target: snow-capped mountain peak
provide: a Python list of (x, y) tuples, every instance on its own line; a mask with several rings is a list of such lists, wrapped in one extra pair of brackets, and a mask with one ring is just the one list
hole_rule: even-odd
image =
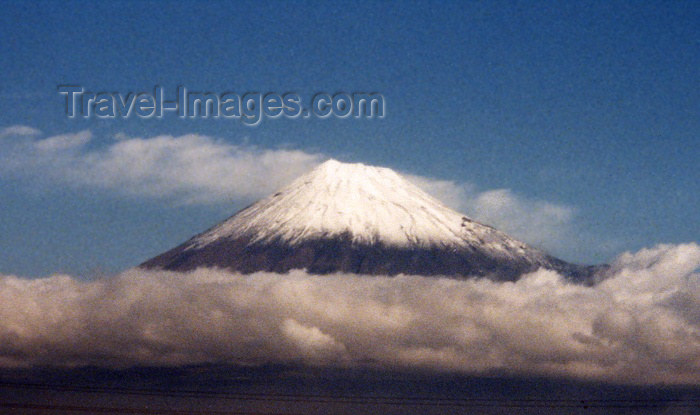
[(592, 275), (589, 269), (564, 262), (526, 245), (491, 227), (479, 223), (449, 208), (395, 172), (391, 169), (329, 160), (275, 193), (261, 200), (179, 246), (144, 263), (143, 267), (187, 270), (202, 266), (222, 267), (246, 273), (260, 271), (284, 272), (301, 268), (313, 273), (344, 272), (393, 275), (400, 273), (462, 276), (489, 275), (495, 278), (513, 280), (524, 272), (543, 267), (557, 270), (577, 278), (587, 278)]
[(279, 240), (293, 245), (308, 239), (348, 235), (356, 243), (381, 243), (391, 246), (462, 246), (473, 243), (487, 244), (498, 251), (504, 243), (514, 249), (523, 248), (492, 228), (477, 224), (466, 216), (452, 210), (390, 169), (365, 165), (360, 163), (342, 163), (331, 159), (272, 195), (260, 201), (191, 241), (193, 247), (200, 247), (222, 238), (252, 237), (252, 243)]

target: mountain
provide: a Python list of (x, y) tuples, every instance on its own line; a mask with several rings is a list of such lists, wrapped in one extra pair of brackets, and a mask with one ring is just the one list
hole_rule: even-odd
[(422, 275), (443, 275), (457, 277), (484, 276), (499, 280), (515, 280), (523, 273), (543, 267), (557, 271), (573, 279), (587, 281), (593, 274), (596, 268), (570, 264), (520, 242), (491, 227), (477, 222), (447, 207), (390, 169), (330, 160), (292, 182), (288, 186), (240, 211), (228, 219), (174, 248), (143, 263), (141, 267), (185, 271), (202, 266), (226, 268), (244, 273), (260, 271), (282, 272), (305, 268), (309, 273), (322, 274), (340, 272), (379, 275), (411, 274)]

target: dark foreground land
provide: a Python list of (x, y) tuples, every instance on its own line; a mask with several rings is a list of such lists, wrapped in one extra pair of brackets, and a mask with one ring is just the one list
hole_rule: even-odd
[(700, 414), (700, 386), (627, 386), (553, 379), (502, 377), (480, 377), (426, 373), (391, 372), (362, 369), (315, 369), (276, 366), (245, 368), (218, 365), (171, 368), (136, 368), (121, 370), (111, 370), (95, 368), (0, 370), (0, 414), (217, 414), (380, 414), (384, 415), (397, 414)]

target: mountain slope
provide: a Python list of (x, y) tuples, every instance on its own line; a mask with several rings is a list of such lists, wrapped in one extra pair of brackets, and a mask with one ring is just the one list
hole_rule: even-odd
[(450, 209), (390, 169), (329, 160), (274, 194), (252, 205), (219, 224), (179, 246), (144, 263), (142, 267), (175, 270), (189, 270), (201, 266), (223, 267), (246, 273), (258, 271), (286, 272), (291, 269), (304, 268), (313, 273), (347, 272), (369, 274), (406, 274), (464, 276), (488, 276), (501, 280), (513, 280), (523, 273), (542, 267), (556, 270), (575, 278), (585, 278), (592, 270), (563, 262), (506, 235)]

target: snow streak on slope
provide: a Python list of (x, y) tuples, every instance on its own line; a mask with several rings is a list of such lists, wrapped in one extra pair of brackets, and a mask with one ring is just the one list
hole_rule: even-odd
[(389, 246), (410, 248), (414, 247), (465, 248), (475, 247), (496, 257), (527, 257), (534, 262), (542, 261), (546, 255), (492, 228), (475, 222), (464, 215), (452, 210), (400, 176), (390, 169), (356, 164), (350, 164), (329, 160), (280, 191), (253, 205), (190, 241), (188, 248), (200, 248), (222, 239), (250, 238), (252, 242), (282, 241), (292, 246), (306, 240), (349, 236), (354, 243), (365, 244), (380, 243)]

